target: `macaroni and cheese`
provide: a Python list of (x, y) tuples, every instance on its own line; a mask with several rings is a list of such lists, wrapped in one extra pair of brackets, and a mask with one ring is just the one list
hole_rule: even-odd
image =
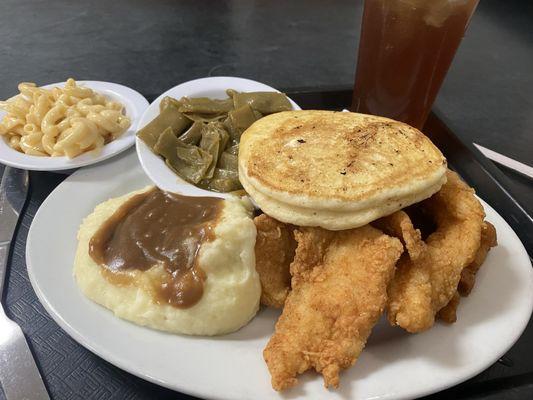
[(75, 79), (69, 78), (63, 88), (57, 87), (49, 89), (38, 87), (33, 83), (19, 83), (18, 88), (21, 93), (5, 101), (0, 101), (0, 108), (7, 112), (0, 122), (0, 134), (6, 138), (8, 144), (14, 149), (32, 156), (65, 156), (69, 158), (73, 158), (87, 151), (98, 150), (121, 135), (129, 128), (131, 121), (124, 113), (122, 104), (110, 100), (89, 88), (77, 85)]

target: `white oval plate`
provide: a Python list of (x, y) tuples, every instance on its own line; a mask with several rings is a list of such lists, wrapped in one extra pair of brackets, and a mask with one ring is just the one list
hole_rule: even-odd
[(209, 399), (324, 399), (399, 399), (412, 398), (439, 391), (468, 379), (490, 366), (512, 346), (522, 333), (530, 317), (533, 304), (533, 276), (530, 261), (523, 246), (511, 228), (491, 207), (484, 203), (487, 217), (497, 228), (499, 245), (491, 251), (476, 280), (476, 285), (471, 295), (462, 299), (458, 312), (458, 322), (449, 326), (439, 323), (424, 334), (410, 335), (398, 328), (392, 328), (383, 319), (374, 329), (369, 342), (355, 366), (342, 373), (340, 390), (324, 390), (321, 376), (315, 373), (305, 373), (297, 387), (281, 395), (271, 388), (269, 374), (262, 357), (262, 351), (273, 331), (278, 312), (274, 310), (263, 310), (246, 326), (236, 333), (213, 338), (172, 335), (141, 327), (114, 317), (112, 313), (85, 298), (78, 289), (71, 272), (77, 243), (76, 234), (81, 221), (100, 202), (145, 186), (148, 182), (133, 152), (127, 152), (112, 161), (78, 171), (59, 185), (45, 201), (35, 216), (27, 239), (26, 258), (31, 282), (40, 300), (55, 321), (71, 336), (82, 345), (111, 363), (142, 378), (178, 391)]
[[(128, 87), (115, 83), (96, 81), (76, 81), (80, 85), (88, 87), (104, 95), (113, 101), (117, 101), (123, 104), (125, 108), (125, 113), (131, 120), (131, 125), (127, 131), (123, 133), (120, 137), (104, 146), (100, 152), (90, 152), (84, 153), (72, 159), (65, 157), (43, 157), (28, 155), (17, 151), (11, 148), (6, 142), (3, 137), (0, 137), (0, 162), (13, 167), (30, 170), (43, 171), (52, 171), (72, 169), (97, 163), (110, 158), (131, 147), (134, 143), (136, 134), (140, 121), (141, 117), (149, 105), (148, 101), (138, 92)], [(65, 82), (44, 85), (43, 88), (63, 87)], [(0, 111), (0, 120), (6, 112)]]
[[(189, 81), (169, 89), (152, 102), (142, 117), (140, 123), (140, 129), (154, 119), (159, 113), (159, 104), (164, 97), (169, 96), (178, 99), (184, 96), (191, 97), (207, 97), (217, 99), (227, 98), (226, 89), (234, 89), (241, 92), (264, 91), (279, 91), (265, 84), (248, 79), (233, 77), (209, 77)], [(164, 190), (190, 196), (212, 196), (225, 198), (229, 194), (217, 193), (199, 188), (182, 179), (169, 169), (161, 157), (153, 153), (147, 145), (140, 139), (136, 137), (136, 149), (141, 164), (145, 172), (155, 185)], [(298, 110), (302, 109), (289, 97), (293, 109)]]

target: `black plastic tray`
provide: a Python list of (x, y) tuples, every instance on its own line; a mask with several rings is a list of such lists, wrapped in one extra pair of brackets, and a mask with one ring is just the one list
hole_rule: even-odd
[[(65, 179), (66, 175), (46, 172), (32, 172), (29, 198), (17, 230), (9, 261), (4, 302), (7, 314), (19, 324), (27, 336), (46, 384), (53, 399), (192, 399), (192, 397), (162, 388), (131, 375), (113, 366), (76, 343), (51, 319), (37, 299), (28, 279), (25, 261), (25, 251), (28, 229), (39, 206), (55, 187)], [(462, 143), (443, 119), (433, 114), (425, 130), (443, 151), (450, 163), (477, 191), (479, 195), (490, 203), (513, 227), (531, 252), (531, 219), (513, 198), (508, 178), (474, 149)], [(505, 400), (533, 398), (533, 325), (531, 321), (519, 340), (504, 357), (479, 375), (458, 386), (428, 397), (426, 399), (501, 399)], [(293, 91), (288, 94), (305, 109), (343, 109), (351, 103), (351, 92), (346, 90), (334, 90), (325, 92)], [(176, 363), (187, 362), (176, 357)], [(0, 390), (0, 400), (5, 398)], [(0, 164), (0, 174), (4, 170)], [(147, 97), (151, 101), (155, 96)]]

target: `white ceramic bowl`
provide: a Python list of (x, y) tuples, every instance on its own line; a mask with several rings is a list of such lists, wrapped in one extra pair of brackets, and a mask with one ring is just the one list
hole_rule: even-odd
[[(185, 82), (166, 91), (150, 104), (141, 119), (140, 125), (141, 129), (159, 114), (159, 104), (164, 97), (169, 96), (178, 99), (184, 96), (191, 97), (207, 97), (217, 99), (223, 99), (228, 97), (226, 93), (226, 89), (234, 89), (240, 92), (269, 91), (279, 91), (265, 84), (248, 79), (233, 77), (209, 77)], [(136, 150), (143, 169), (148, 176), (160, 189), (193, 197), (212, 196), (226, 198), (228, 194), (214, 192), (199, 188), (181, 178), (168, 168), (162, 158), (152, 152), (148, 146), (140, 139), (136, 137)], [(298, 110), (302, 109), (295, 102), (290, 99), (293, 109)]]
[[(128, 130), (117, 139), (105, 145), (100, 152), (88, 152), (71, 159), (67, 157), (42, 157), (29, 155), (16, 151), (9, 146), (2, 136), (0, 139), (0, 162), (13, 167), (30, 170), (45, 171), (52, 171), (72, 169), (97, 163), (118, 154), (132, 146), (135, 140), (135, 134), (138, 128), (141, 117), (149, 105), (148, 101), (138, 92), (128, 87), (119, 84), (99, 81), (76, 81), (81, 86), (88, 87), (104, 95), (111, 100), (119, 102), (123, 104), (125, 108), (125, 114), (131, 119), (131, 125)], [(49, 88), (58, 86), (63, 87), (66, 82), (61, 82), (42, 86), (45, 88)], [(6, 112), (0, 111), (0, 120)]]

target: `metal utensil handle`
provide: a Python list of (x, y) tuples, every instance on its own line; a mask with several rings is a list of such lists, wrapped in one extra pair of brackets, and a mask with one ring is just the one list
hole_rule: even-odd
[(0, 244), (0, 302), (2, 298), (4, 282), (6, 273), (8, 256), (9, 254), (9, 249), (10, 243), (8, 242), (9, 243), (4, 243)]
[(20, 327), (13, 322), (7, 319), (1, 306), (0, 308), (0, 319), (11, 322), (11, 326), (3, 325), (4, 330), (9, 330), (10, 337), (0, 344), (0, 383), (7, 400), (50, 400), (49, 396), (25, 337)]

